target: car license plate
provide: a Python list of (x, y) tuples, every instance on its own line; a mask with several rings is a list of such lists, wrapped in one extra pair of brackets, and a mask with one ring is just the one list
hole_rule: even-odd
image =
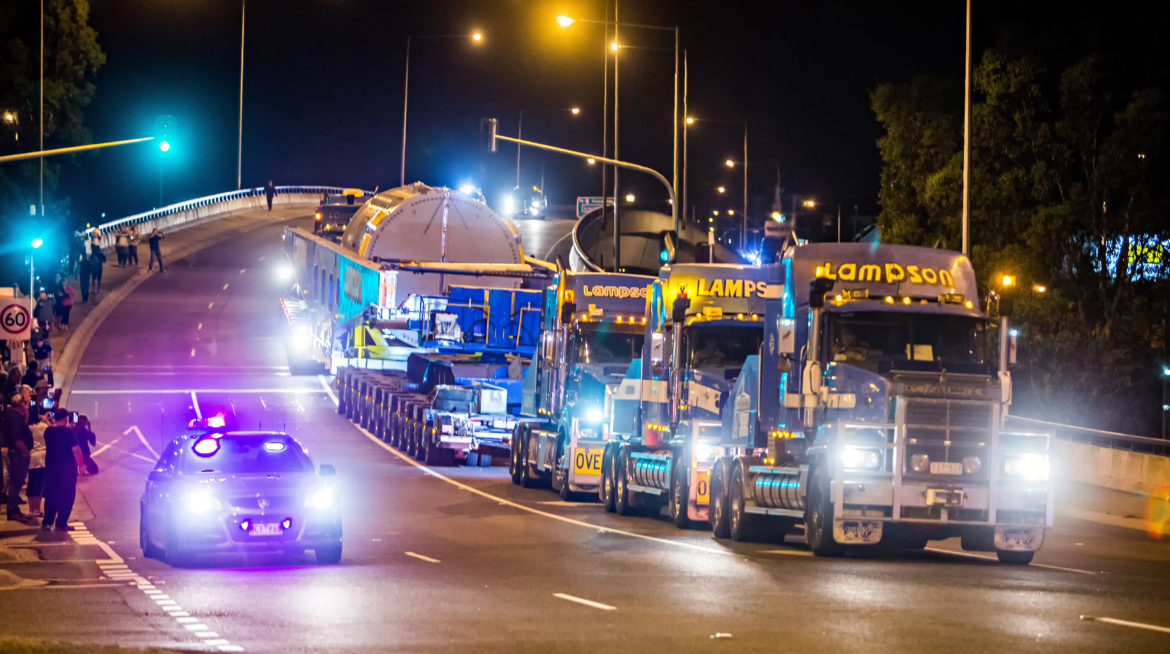
[(959, 462), (930, 462), (930, 470), (931, 474), (948, 475), (962, 475), (962, 464)]
[(253, 536), (278, 536), (282, 534), (282, 526), (278, 523), (258, 523), (253, 524), (249, 534)]
[(695, 486), (696, 496), (696, 503), (701, 506), (706, 506), (709, 502), (709, 482), (710, 472), (701, 470), (696, 472)]
[(601, 464), (604, 451), (602, 448), (584, 448), (578, 447), (573, 450), (574, 474), (581, 475), (599, 476), (601, 473)]

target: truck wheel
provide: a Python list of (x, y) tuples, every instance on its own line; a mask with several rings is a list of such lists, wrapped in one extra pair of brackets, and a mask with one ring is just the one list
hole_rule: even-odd
[(757, 537), (759, 518), (747, 512), (743, 488), (744, 475), (742, 466), (737, 462), (733, 464), (728, 484), (728, 529), (730, 538), (737, 542), (744, 542), (753, 540)]
[(424, 457), (424, 439), (426, 435), (425, 429), (425, 425), (416, 422), (412, 431), (412, 455), (416, 460), (421, 462)]
[(439, 465), (442, 461), (442, 450), (436, 441), (438, 435), (432, 434), (428, 434), (425, 429), (423, 434), (424, 446), (424, 464), (431, 466)]
[(514, 430), (511, 442), (509, 461), (509, 472), (511, 480), (514, 485), (520, 485), (521, 481), (521, 471), (519, 458), (520, 442), (524, 438), (523, 434), (525, 430), (523, 423), (518, 423)]
[(613, 452), (614, 448), (607, 445), (603, 452), (603, 456), (601, 476), (601, 481), (599, 489), (599, 499), (602, 504), (605, 511), (611, 513), (616, 510), (615, 501), (614, 478), (614, 461)]
[(557, 464), (555, 473), (559, 484), (558, 489), (558, 493), (561, 499), (566, 502), (577, 501), (577, 493), (571, 491), (569, 479), (570, 471), (568, 467), (568, 463), (565, 453), (565, 439), (561, 438), (558, 445)]
[(688, 516), (689, 492), (686, 470), (683, 466), (676, 465), (682, 452), (675, 451), (672, 460), (672, 470), (668, 511), (671, 520), (678, 529), (685, 529), (691, 527), (691, 521)]
[(994, 528), (970, 528), (961, 535), (961, 546), (964, 551), (994, 551)]
[(525, 488), (535, 488), (539, 485), (540, 479), (538, 475), (532, 475), (528, 462), (529, 456), (530, 440), (530, 434), (526, 432), (520, 448), (520, 485)]
[(833, 539), (833, 526), (834, 520), (828, 475), (821, 466), (817, 466), (811, 475), (805, 512), (806, 540), (810, 549), (818, 556), (839, 556), (844, 548)]
[(725, 460), (721, 458), (716, 461), (711, 473), (709, 488), (709, 520), (712, 531), (715, 538), (728, 538), (730, 534), (730, 527), (728, 517), (728, 499), (725, 490), (726, 466)]
[(1000, 563), (1008, 565), (1028, 565), (1032, 562), (1034, 555), (1033, 551), (997, 550), (996, 553)]
[(633, 498), (628, 487), (628, 472), (629, 450), (623, 447), (619, 452), (613, 469), (615, 505), (615, 510), (618, 515), (628, 516), (635, 514), (635, 507), (632, 502)]

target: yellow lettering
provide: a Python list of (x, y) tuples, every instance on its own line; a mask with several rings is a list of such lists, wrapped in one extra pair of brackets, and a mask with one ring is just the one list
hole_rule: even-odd
[(949, 271), (939, 269), (939, 282), (940, 284), (953, 289), (955, 285), (953, 277)]
[(881, 269), (878, 265), (870, 264), (862, 265), (859, 278), (859, 281), (881, 281)]
[(723, 282), (724, 281), (716, 279), (711, 284), (710, 295), (718, 297), (722, 297), (724, 295)]
[(909, 265), (907, 268), (907, 272), (912, 283), (922, 283), (922, 278), (920, 274), (918, 266), (913, 265)]
[(709, 288), (706, 288), (707, 280), (703, 279), (699, 279), (697, 287), (696, 296), (708, 296), (712, 294)]
[[(769, 297), (768, 290), (768, 285), (766, 281), (758, 281), (756, 285), (757, 296), (765, 298)], [(778, 293), (777, 295), (771, 297), (778, 297)], [(780, 287), (782, 290), (783, 286)]]
[(905, 271), (899, 264), (893, 263), (885, 264), (886, 283), (892, 283), (903, 280), (905, 277)]
[(938, 279), (937, 275), (935, 270), (930, 268), (924, 268), (922, 271), (922, 276), (926, 283), (933, 284), (937, 283)]
[(757, 286), (756, 282), (749, 280), (744, 280), (744, 291), (743, 293), (744, 297), (750, 297), (755, 294)]
[(725, 284), (725, 295), (728, 297), (743, 297), (743, 280), (727, 280)]
[(856, 277), (856, 264), (852, 263), (841, 264), (837, 273), (839, 279), (843, 281), (853, 281)]
[(837, 279), (836, 275), (833, 270), (833, 263), (825, 263), (822, 267), (818, 267), (818, 277), (822, 277), (828, 279)]

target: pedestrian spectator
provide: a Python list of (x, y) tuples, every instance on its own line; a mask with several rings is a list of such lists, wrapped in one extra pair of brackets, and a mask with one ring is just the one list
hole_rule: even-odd
[(139, 263), (138, 258), (138, 248), (140, 239), (136, 226), (130, 226), (129, 231), (129, 248), (128, 252), (130, 265), (137, 267)]
[(52, 358), (53, 352), (50, 340), (46, 338), (33, 341), (33, 353), (36, 364), (42, 374), (49, 369), (52, 364)]
[(153, 229), (149, 239), (150, 258), (148, 262), (148, 273), (152, 268), (157, 258), (160, 273), (163, 272), (163, 261), (161, 256), (160, 243), (165, 236), (163, 233), (157, 229)]
[(96, 445), (96, 436), (92, 429), (90, 421), (86, 415), (80, 415), (77, 420), (75, 430), (83, 457), (85, 474), (92, 475), (99, 473), (99, 468), (91, 453), (91, 447)]
[(88, 303), (90, 293), (91, 277), (91, 255), (82, 255), (79, 264), (79, 282), (81, 293), (82, 303)]
[(63, 280), (58, 315), (59, 328), (63, 332), (68, 332), (71, 311), (73, 307), (75, 296), (75, 292), (69, 281)]
[(70, 414), (67, 410), (59, 408), (52, 412), (53, 425), (45, 430), (46, 458), (46, 471), (44, 487), (44, 515), (41, 528), (46, 531), (52, 528), (59, 532), (72, 531), (68, 523), (76, 495), (78, 472), (84, 463), (75, 430), (68, 425)]
[(52, 302), (49, 296), (45, 290), (41, 289), (37, 295), (36, 306), (34, 312), (42, 337), (47, 339), (54, 319), (54, 314)]
[(129, 256), (129, 235), (125, 226), (118, 228), (115, 238), (115, 249), (119, 267), (123, 267), (127, 265)]
[(47, 414), (42, 414), (34, 424), (30, 425), (30, 429), (33, 439), (34, 445), (30, 452), (30, 461), (26, 489), (26, 494), (28, 502), (28, 517), (33, 518), (43, 518), (43, 496), (45, 473), (45, 455), (46, 449), (44, 437), (45, 430), (51, 425), (51, 417)]
[(107, 258), (99, 247), (95, 247), (90, 258), (90, 275), (91, 293), (95, 298), (101, 289), (101, 285), (103, 269), (103, 265)]
[(59, 272), (54, 278), (53, 295), (52, 293), (54, 315), (56, 319), (54, 326), (59, 326), (59, 322), (62, 311), (63, 303), (65, 296), (64, 288), (65, 284), (65, 276)]
[(270, 179), (267, 184), (265, 188), (265, 194), (267, 202), (268, 211), (272, 211), (273, 202), (275, 194), (275, 189), (273, 181)]
[[(21, 366), (14, 363), (9, 367), (7, 376), (0, 387), (0, 397), (5, 404), (9, 401), (12, 395), (19, 392), (22, 381)], [(23, 353), (23, 343), (17, 350)]]
[[(35, 388), (37, 384), (43, 377), (43, 368), (34, 361), (33, 365), (29, 365), (25, 373), (20, 381), (21, 385), (27, 386), (31, 389)], [(20, 392), (20, 387), (18, 385), (17, 392)]]
[(34, 444), (31, 431), (28, 424), (28, 403), (20, 392), (10, 398), (10, 406), (4, 415), (5, 444), (8, 448), (8, 457), (7, 520), (27, 522), (30, 518), (21, 512), (20, 507), (21, 502), (20, 493), (25, 483), (29, 465), (29, 455)]

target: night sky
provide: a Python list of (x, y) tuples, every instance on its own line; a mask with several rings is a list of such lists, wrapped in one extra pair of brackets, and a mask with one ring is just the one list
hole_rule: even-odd
[[(491, 203), (515, 184), (515, 146), (489, 156), (479, 133), (480, 118), (497, 116), (502, 134), (516, 135), (517, 112), (524, 109), (524, 137), (576, 149), (601, 152), (603, 26), (579, 23), (565, 29), (554, 24), (556, 14), (605, 19), (607, 2), (490, 1), (248, 0), (245, 63), (243, 185), (318, 184), (387, 188), (398, 185), (406, 35), (412, 34), (407, 180), (452, 187), (468, 180), (483, 188)], [(689, 64), (688, 113), (727, 122), (702, 122), (689, 130), (689, 200), (701, 213), (724, 204), (739, 207), (742, 178), (721, 163), (742, 153), (742, 121), (748, 121), (752, 204), (766, 205), (779, 167), (785, 194), (810, 195), (825, 203), (876, 214), (880, 159), (874, 142), (881, 132), (869, 108), (869, 91), (881, 81), (904, 81), (917, 72), (962, 75), (964, 2), (676, 2), (624, 0), (618, 8), (621, 22), (678, 27)], [(176, 115), (181, 132), (163, 165), (164, 203), (235, 189), (239, 68), (240, 2), (182, 0), (96, 0), (90, 17), (109, 60), (97, 75), (97, 98), (86, 114), (96, 142), (149, 134), (156, 114)], [(653, 167), (670, 177), (670, 124), (673, 41), (671, 32), (623, 28), (621, 42), (636, 47), (621, 53), (621, 158)], [(73, 199), (74, 220), (94, 222), (150, 209), (158, 204), (160, 158), (151, 146), (127, 146), (91, 155), (63, 177), (61, 192)], [(1106, 20), (1119, 25), (1117, 45), (1153, 33), (1144, 4), (1102, 7), (1063, 2), (1061, 14), (1049, 13), (1045, 4), (997, 2), (975, 2), (976, 52), (1010, 28), (1034, 33), (1038, 43), (1078, 42), (1085, 27)], [(526, 150), (522, 157), (521, 185), (538, 184), (543, 170), (550, 202), (558, 204), (601, 191), (599, 172), (575, 160)], [(643, 206), (665, 209), (665, 194), (651, 178), (624, 172), (622, 192), (633, 191)], [(475, 27), (487, 35), (481, 46), (464, 39), (423, 39), (424, 35), (468, 34)], [(721, 203), (712, 189), (722, 183), (732, 191)], [(583, 115), (574, 118), (565, 110), (580, 105)]]

